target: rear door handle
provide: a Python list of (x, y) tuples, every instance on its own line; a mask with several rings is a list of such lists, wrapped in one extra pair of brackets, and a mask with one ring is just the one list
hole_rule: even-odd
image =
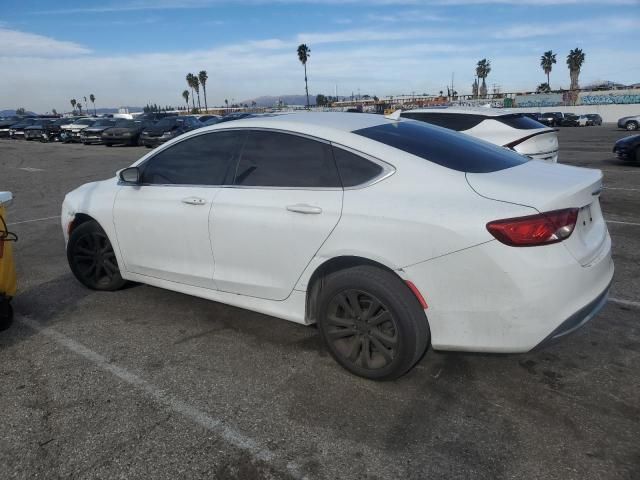
[(295, 205), (290, 205), (286, 207), (287, 210), (292, 212), (306, 214), (318, 214), (322, 213), (322, 209), (320, 207), (303, 204), (297, 204)]
[(202, 198), (196, 197), (186, 197), (188, 198), (183, 198), (181, 201), (186, 204), (193, 205), (204, 205), (206, 204), (206, 200)]

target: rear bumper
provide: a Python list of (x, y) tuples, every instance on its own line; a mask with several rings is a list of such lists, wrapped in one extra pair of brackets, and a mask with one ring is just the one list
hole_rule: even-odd
[(607, 302), (610, 289), (610, 283), (605, 290), (597, 297), (581, 309), (576, 312), (559, 325), (552, 333), (532, 350), (538, 350), (547, 346), (574, 332), (586, 324), (600, 312)]
[(561, 337), (577, 328), (594, 316), (602, 305), (613, 276), (614, 268), (611, 256), (611, 242), (608, 234), (595, 261), (585, 267), (579, 264), (562, 243), (532, 248), (509, 247), (494, 241), (406, 268), (407, 279), (416, 285), (430, 306), (427, 312), (434, 349), (504, 353), (522, 353), (530, 351), (550, 338)]

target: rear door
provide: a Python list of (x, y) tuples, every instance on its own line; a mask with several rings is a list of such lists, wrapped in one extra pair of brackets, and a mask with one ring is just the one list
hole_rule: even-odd
[(282, 300), (289, 296), (301, 274), (338, 222), (341, 214), (343, 193), (329, 143), (293, 134), (264, 130), (249, 130), (236, 170), (233, 187), (223, 189), (215, 199), (211, 215), (211, 235), (216, 265), (214, 279), (219, 290), (267, 299)]

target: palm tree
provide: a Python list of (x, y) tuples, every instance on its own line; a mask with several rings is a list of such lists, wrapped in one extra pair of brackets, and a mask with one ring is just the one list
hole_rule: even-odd
[(77, 104), (76, 99), (71, 99), (70, 102), (72, 106), (73, 112), (75, 112), (76, 104)]
[(310, 50), (306, 44), (300, 44), (297, 49), (297, 52), (299, 60), (303, 65), (305, 74), (305, 82), (306, 98), (307, 108), (309, 108), (309, 98), (308, 87), (307, 70), (306, 65), (308, 60), (310, 56)]
[(82, 115), (82, 104), (78, 102), (77, 104), (76, 102), (76, 105), (79, 111), (79, 114)]
[(203, 70), (199, 72), (198, 77), (199, 81), (202, 86), (203, 90), (205, 105), (205, 110), (208, 111), (207, 97), (206, 90), (206, 83), (208, 79), (208, 75), (206, 71)]
[(94, 94), (90, 94), (89, 98), (92, 103), (94, 107), (94, 115), (96, 115), (97, 114), (95, 106), (95, 100), (96, 98)]
[(477, 76), (482, 79), (482, 84), (480, 88), (480, 97), (486, 97), (487, 93), (486, 83), (485, 80), (491, 71), (491, 66), (490, 61), (486, 59), (482, 59), (477, 63), (476, 72)]
[(191, 94), (193, 109), (195, 112), (195, 96), (193, 90), (194, 84), (193, 79), (194, 77), (192, 73), (188, 73), (186, 76), (186, 80), (188, 85), (191, 89)]
[(540, 65), (544, 72), (547, 76), (547, 85), (550, 86), (550, 74), (552, 70), (552, 66), (556, 63), (556, 55), (551, 50), (544, 53), (541, 57), (540, 61)]
[(227, 108), (228, 108), (229, 103), (228, 99), (225, 99), (224, 101)]
[(183, 97), (186, 103), (187, 109), (188, 112), (189, 106), (189, 91), (185, 89), (182, 93), (182, 97)]
[(580, 72), (582, 66), (585, 60), (585, 55), (581, 49), (577, 48), (569, 51), (566, 61), (568, 67), (570, 71), (571, 84), (570, 89), (575, 90), (579, 89), (578, 79)]
[(550, 87), (548, 83), (542, 83), (536, 87), (536, 93), (548, 93), (551, 91)]
[(200, 98), (199, 90), (200, 82), (198, 76), (192, 74), (193, 87), (197, 95), (198, 101), (198, 111), (199, 113), (201, 109)]

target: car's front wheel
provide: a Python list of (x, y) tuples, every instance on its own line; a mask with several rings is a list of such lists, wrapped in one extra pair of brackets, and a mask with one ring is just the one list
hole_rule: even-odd
[(122, 288), (127, 282), (121, 276), (113, 248), (106, 234), (96, 221), (88, 221), (76, 227), (71, 233), (67, 248), (67, 256), (70, 267), (76, 278), (84, 285), (90, 289), (108, 291), (113, 291)]
[(404, 282), (396, 274), (371, 266), (358, 266), (330, 274), (324, 281), (319, 300), (318, 325), (322, 338), (330, 353), (338, 363), (354, 374), (373, 380), (391, 380), (404, 375), (423, 356), (429, 343), (430, 335), (426, 315), (419, 302)]
[(634, 131), (638, 129), (638, 122), (632, 121), (628, 122), (627, 122), (625, 126), (626, 130), (630, 131)]

